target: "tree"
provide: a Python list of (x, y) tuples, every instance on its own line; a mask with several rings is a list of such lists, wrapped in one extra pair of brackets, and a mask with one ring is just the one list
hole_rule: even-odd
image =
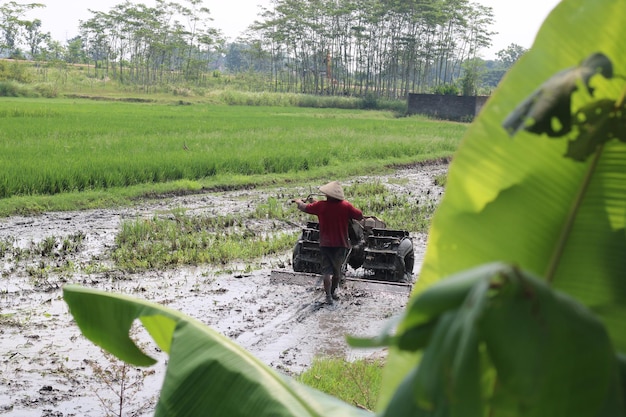
[(462, 65), (462, 75), (460, 79), (462, 94), (465, 96), (472, 96), (477, 95), (480, 87), (480, 81), (485, 71), (485, 64), (483, 60), (479, 58), (474, 58), (465, 61)]
[(39, 19), (35, 19), (29, 22), (24, 22), (25, 39), (28, 46), (31, 59), (36, 59), (41, 51), (41, 45), (49, 40), (51, 37), (50, 33), (45, 33), (41, 32), (41, 22)]
[(46, 38), (46, 43), (45, 47), (41, 50), (41, 59), (45, 61), (61, 61), (64, 57), (66, 50), (60, 42), (50, 38)]
[(498, 51), (497, 54), (498, 62), (501, 63), (503, 69), (507, 70), (511, 68), (528, 50), (519, 45), (512, 43), (505, 49)]
[(27, 11), (37, 8), (46, 7), (40, 3), (19, 4), (13, 1), (0, 5), (0, 32), (1, 36), (0, 47), (0, 51), (4, 51), (10, 56), (15, 55), (19, 49), (20, 38), (27, 25), (32, 27), (34, 23), (23, 18)]
[(505, 49), (498, 51), (496, 61), (487, 61), (487, 68), (482, 78), (483, 82), (485, 86), (496, 87), (500, 81), (511, 67), (528, 51), (526, 49), (516, 44), (512, 43)]
[(105, 74), (108, 73), (108, 64), (109, 52), (108, 37), (105, 28), (105, 24), (104, 19), (100, 19), (100, 13), (95, 13), (95, 16), (85, 21), (80, 23), (80, 34), (87, 57), (89, 59), (94, 62), (94, 76), (96, 76), (99, 68), (104, 67)]
[(87, 63), (87, 57), (82, 38), (79, 35), (67, 41), (67, 52), (65, 58), (66, 62), (74, 64), (82, 64)]

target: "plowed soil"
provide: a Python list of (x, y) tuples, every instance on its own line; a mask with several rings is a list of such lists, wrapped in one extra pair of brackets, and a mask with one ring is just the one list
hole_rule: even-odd
[[(272, 279), (272, 270), (290, 272), (290, 252), (260, 261), (260, 268), (248, 273), (223, 271), (244, 271), (244, 265), (216, 266), (207, 265), (131, 273), (117, 270), (109, 257), (120, 225), (124, 220), (150, 216), (175, 208), (185, 208), (187, 213), (242, 214), (254, 209), (254, 203), (267, 197), (268, 190), (236, 190), (151, 199), (131, 208), (109, 209), (74, 212), (53, 212), (31, 217), (15, 217), (0, 219), (0, 241), (12, 241), (16, 247), (27, 248), (52, 237), (61, 242), (64, 237), (80, 234), (84, 236), (80, 250), (57, 259), (58, 264), (74, 263), (76, 271), (40, 272), (42, 259), (34, 253), (23, 259), (0, 253), (0, 416), (92, 416), (119, 415), (132, 416), (152, 415), (167, 363), (167, 356), (149, 343), (149, 338), (136, 330), (146, 352), (160, 361), (148, 370), (125, 367), (82, 336), (62, 298), (62, 286), (68, 283), (77, 283), (90, 287), (127, 294), (166, 305), (195, 318), (235, 341), (277, 371), (292, 375), (304, 371), (316, 355), (338, 355), (351, 359), (373, 355), (385, 355), (385, 351), (355, 350), (346, 345), (345, 335), (371, 336), (377, 334), (389, 318), (402, 312), (408, 300), (408, 292), (381, 286), (369, 286), (347, 281), (340, 289), (340, 300), (332, 307), (325, 304), (321, 284), (317, 278)], [(398, 169), (394, 174), (377, 179), (393, 190), (417, 198), (437, 199), (443, 190), (434, 184), (433, 178), (447, 170), (447, 163)], [(414, 275), (417, 280), (426, 245), (426, 234), (412, 234), (416, 259)], [(273, 190), (288, 195), (305, 195), (306, 189)], [(256, 228), (276, 229), (276, 221), (257, 222)], [(125, 372), (126, 387), (120, 403), (120, 372)], [(298, 225), (284, 223), (283, 229), (297, 231)], [(344, 182), (372, 180), (363, 177)], [(90, 269), (85, 265), (100, 265)]]

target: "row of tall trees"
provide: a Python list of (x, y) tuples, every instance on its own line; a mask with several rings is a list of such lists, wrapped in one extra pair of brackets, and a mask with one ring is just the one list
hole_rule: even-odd
[(80, 40), (84, 54), (83, 60), (94, 61), (102, 71), (124, 83), (134, 83), (148, 86), (163, 83), (182, 81), (190, 82), (199, 80), (209, 72), (217, 68), (224, 42), (221, 33), (209, 25), (211, 21), (209, 10), (202, 6), (202, 0), (185, 0), (185, 3), (175, 3), (158, 0), (155, 7), (126, 2), (114, 7), (108, 12), (92, 12), (93, 16), (80, 24)]
[(492, 33), (489, 28), (493, 21), (492, 9), (465, 0), (315, 0), (304, 2), (296, 0), (274, 0), (272, 7), (263, 13), (263, 19), (253, 26), (251, 32), (252, 39), (258, 42), (256, 53), (264, 52), (269, 55), (267, 71), (271, 71), (276, 89), (283, 91), (301, 91), (311, 93), (344, 93), (361, 95), (370, 91), (393, 98), (406, 95), (408, 91), (424, 91), (438, 84), (451, 83), (462, 74), (462, 63), (477, 57), (480, 50), (490, 45)]
[(45, 61), (62, 61), (74, 64), (88, 64), (93, 76), (117, 78), (120, 82), (149, 86), (161, 83), (186, 82), (197, 80), (218, 67), (225, 40), (220, 32), (210, 26), (211, 18), (208, 9), (202, 6), (202, 0), (185, 0), (180, 3), (157, 0), (155, 7), (149, 7), (144, 4), (126, 1), (113, 7), (107, 12), (90, 10), (92, 17), (78, 24), (79, 36), (69, 40), (64, 48), (47, 33), (41, 33), (41, 19), (27, 20), (25, 14), (45, 5), (39, 3), (21, 4), (11, 1), (0, 6), (0, 57), (23, 58)]
[[(91, 11), (91, 17), (79, 23), (79, 35), (62, 47), (47, 34), (40, 33), (41, 21), (22, 19), (25, 12), (43, 6), (36, 3), (21, 5), (11, 1), (0, 6), (0, 48), (5, 56), (27, 56), (32, 59), (51, 60), (88, 64), (93, 77), (112, 77), (124, 83), (149, 86), (179, 82), (202, 84), (219, 71), (256, 73), (261, 88), (284, 92), (300, 92), (316, 94), (366, 95), (371, 93), (379, 97), (398, 98), (410, 92), (432, 91), (436, 86), (459, 83), (469, 92), (476, 89), (481, 68), (475, 64), (481, 50), (491, 44), (493, 16), (492, 9), (464, 0), (273, 0), (246, 33), (235, 42), (226, 44), (222, 33), (213, 27), (209, 10), (203, 6), (202, 0), (183, 0), (179, 3), (157, 0), (154, 7), (126, 1), (106, 11)], [(19, 50), (20, 43), (28, 48)]]

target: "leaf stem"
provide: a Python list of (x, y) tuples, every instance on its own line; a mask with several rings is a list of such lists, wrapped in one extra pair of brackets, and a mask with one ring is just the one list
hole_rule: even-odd
[(583, 199), (589, 187), (593, 173), (594, 173), (602, 153), (604, 145), (603, 144), (598, 147), (595, 153), (580, 187), (567, 216), (564, 226), (561, 230), (561, 234), (557, 242), (557, 246), (551, 258), (545, 274), (545, 278), (548, 283), (552, 283), (564, 251), (575, 220)]

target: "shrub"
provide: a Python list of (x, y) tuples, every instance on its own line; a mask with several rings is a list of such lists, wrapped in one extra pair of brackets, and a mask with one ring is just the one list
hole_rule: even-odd
[(32, 82), (33, 78), (32, 72), (29, 67), (25, 64), (14, 61), (0, 61), (0, 81), (13, 80), (22, 83), (27, 83)]
[(436, 86), (432, 88), (432, 93), (438, 95), (455, 95), (453, 96), (459, 95), (460, 91), (458, 87), (457, 86), (453, 84), (445, 83), (446, 84), (441, 84)]
[(0, 81), (0, 97), (15, 97), (30, 96), (29, 91), (27, 87), (17, 82), (13, 81)]
[(376, 109), (378, 105), (378, 97), (375, 93), (371, 92), (367, 92), (369, 93), (366, 93), (362, 100), (361, 108), (370, 110), (372, 109)]
[(58, 90), (56, 86), (52, 84), (48, 83), (43, 83), (45, 84), (37, 84), (34, 88), (38, 95), (39, 95), (46, 98), (54, 98), (58, 96)]

